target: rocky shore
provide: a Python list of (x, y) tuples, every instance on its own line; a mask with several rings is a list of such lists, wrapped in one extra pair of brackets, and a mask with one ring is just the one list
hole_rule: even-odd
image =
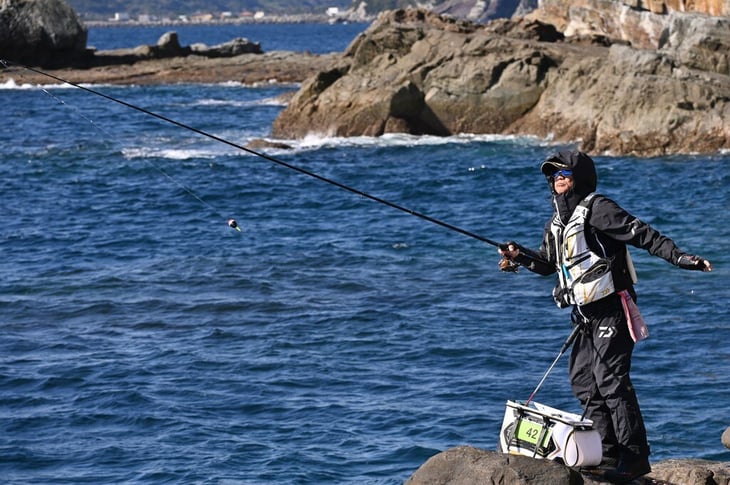
[[(318, 72), (328, 69), (338, 56), (337, 54), (320, 55), (283, 51), (262, 52), (259, 45), (243, 39), (236, 39), (220, 45), (210, 47), (200, 44), (189, 46), (181, 46), (175, 32), (169, 32), (161, 37), (156, 45), (145, 45), (132, 49), (124, 49), (96, 52), (70, 67), (41, 70), (56, 77), (75, 83), (138, 85), (181, 83), (215, 83), (231, 81), (251, 84), (275, 82), (284, 83), (299, 83)], [(6, 83), (11, 80), (17, 84), (50, 84), (56, 82), (47, 76), (15, 66), (0, 70), (0, 83)]]
[[(43, 71), (74, 83), (116, 84), (123, 85), (145, 85), (179, 83), (215, 83), (231, 81), (251, 84), (277, 82), (282, 83), (298, 83), (326, 68), (333, 62), (335, 55), (315, 55), (283, 51), (274, 51), (262, 54), (244, 54), (229, 58), (211, 58), (193, 55), (180, 57), (141, 60), (132, 64), (124, 64), (112, 63), (91, 68), (70, 68), (48, 69)], [(12, 67), (0, 70), (0, 84), (11, 82), (18, 84), (55, 84), (53, 80), (43, 75), (28, 71), (20, 67)]]
[(101, 51), (87, 48), (87, 31), (72, 8), (62, 0), (37, 0), (32, 2), (9, 0), (0, 4), (0, 59), (10, 61), (9, 67), (0, 68), (0, 84), (8, 82), (38, 84), (55, 83), (52, 78), (13, 65), (13, 63), (38, 67), (52, 75), (75, 83), (152, 84), (182, 83), (209, 83), (235, 81), (250, 84), (265, 82), (298, 83), (317, 72), (327, 69), (335, 56), (280, 51), (264, 53), (258, 43), (240, 37), (214, 47), (201, 44), (181, 46), (174, 30), (163, 35), (155, 45), (142, 45), (132, 49)]

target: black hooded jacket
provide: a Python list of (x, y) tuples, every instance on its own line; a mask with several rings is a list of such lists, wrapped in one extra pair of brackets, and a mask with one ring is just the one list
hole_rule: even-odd
[[(633, 283), (626, 260), (627, 244), (647, 250), (651, 254), (662, 258), (675, 265), (683, 253), (673, 241), (626, 211), (610, 199), (601, 195), (596, 195), (593, 200), (587, 222), (587, 240), (592, 249), (599, 254), (604, 253), (600, 248), (605, 248), (605, 255), (611, 262), (611, 269), (616, 291), (628, 289), (633, 293)], [(561, 151), (543, 162), (541, 169), (548, 181), (553, 197), (553, 206), (562, 223), (566, 223), (579, 203), (588, 195), (596, 191), (597, 177), (594, 161), (584, 153), (576, 151)], [(538, 253), (522, 247), (516, 261), (534, 272), (544, 275), (555, 273), (558, 269), (557, 250), (549, 228), (555, 215), (546, 225), (542, 243)], [(560, 195), (555, 193), (553, 174), (560, 169), (572, 170), (574, 185), (570, 191)]]

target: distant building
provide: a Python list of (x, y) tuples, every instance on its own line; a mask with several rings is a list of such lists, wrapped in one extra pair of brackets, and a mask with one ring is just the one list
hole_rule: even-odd
[(254, 19), (256, 20), (260, 20), (264, 18), (265, 17), (265, 13), (262, 11), (257, 11), (254, 15)]
[(111, 20), (113, 21), (120, 22), (130, 21), (130, 17), (128, 13), (124, 12), (117, 12), (117, 14), (116, 12)]
[(339, 8), (337, 7), (328, 7), (326, 11), (326, 15), (330, 17), (334, 17), (339, 16)]
[(190, 19), (192, 22), (199, 23), (205, 23), (210, 22), (214, 19), (214, 15), (210, 13), (199, 13), (201, 14), (196, 14), (191, 16)]

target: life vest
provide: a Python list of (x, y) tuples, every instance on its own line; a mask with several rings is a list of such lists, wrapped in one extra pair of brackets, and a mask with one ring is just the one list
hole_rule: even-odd
[[(605, 249), (597, 238), (594, 238), (600, 254), (593, 250), (586, 237), (586, 224), (594, 198), (597, 194), (591, 193), (581, 201), (575, 209), (567, 224), (563, 225), (557, 212), (553, 218), (550, 229), (556, 251), (558, 282), (553, 292), (553, 296), (558, 306), (562, 308), (571, 305), (581, 306), (604, 298), (614, 293), (616, 289), (611, 269), (612, 258), (608, 256)], [(634, 283), (636, 279), (629, 253), (625, 249), (626, 261)]]

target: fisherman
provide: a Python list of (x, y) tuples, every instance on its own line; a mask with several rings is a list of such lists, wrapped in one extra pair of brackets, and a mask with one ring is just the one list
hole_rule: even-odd
[(597, 177), (594, 161), (587, 154), (577, 151), (561, 151), (542, 162), (541, 169), (552, 192), (553, 216), (546, 226), (539, 252), (527, 249), (514, 242), (504, 243), (499, 250), (507, 263), (519, 265), (541, 275), (558, 274), (558, 281), (552, 295), (560, 308), (572, 306), (572, 321), (581, 327), (571, 352), (569, 370), (572, 391), (584, 408), (586, 418), (592, 420), (602, 439), (603, 455), (600, 471), (605, 478), (617, 482), (628, 482), (652, 471), (648, 459), (650, 450), (638, 401), (629, 374), (634, 343), (622, 302), (622, 297), (636, 299), (633, 285), (636, 279), (626, 244), (643, 249), (683, 269), (711, 271), (713, 267), (708, 260), (681, 251), (673, 241), (630, 214), (610, 199), (596, 193)]

